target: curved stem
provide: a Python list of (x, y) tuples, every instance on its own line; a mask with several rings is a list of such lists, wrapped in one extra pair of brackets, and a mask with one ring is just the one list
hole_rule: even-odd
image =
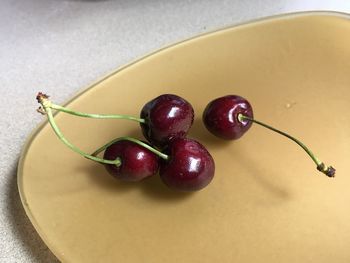
[(145, 119), (139, 118), (134, 117), (126, 115), (106, 114), (97, 114), (85, 113), (77, 111), (75, 111), (59, 105), (51, 103), (49, 107), (53, 109), (67, 113), (73, 115), (83, 117), (99, 119), (125, 119), (135, 121), (141, 123), (145, 123)]
[(115, 160), (107, 160), (99, 158), (95, 156), (90, 155), (84, 152), (75, 146), (66, 139), (63, 134), (58, 127), (54, 119), (51, 108), (47, 107), (47, 103), (45, 102), (45, 98), (41, 98), (40, 103), (42, 104), (44, 111), (47, 115), (48, 116), (48, 120), (51, 126), (55, 133), (62, 142), (72, 150), (88, 159), (101, 163), (106, 164), (113, 164), (117, 166), (121, 166), (121, 161), (119, 157)]
[(130, 141), (135, 143), (145, 148), (159, 156), (161, 158), (165, 160), (169, 160), (169, 156), (161, 152), (147, 144), (137, 139), (129, 137), (119, 137), (109, 142), (95, 151), (95, 152), (90, 155), (95, 156), (96, 156), (101, 152), (103, 151), (108, 147), (116, 142), (124, 140)]
[(326, 167), (324, 163), (320, 161), (308, 147), (299, 140), (292, 136), (284, 132), (272, 127), (271, 126), (259, 121), (249, 117), (242, 114), (238, 114), (238, 119), (241, 123), (243, 119), (244, 120), (247, 120), (253, 122), (273, 131), (282, 135), (290, 139), (299, 145), (310, 157), (314, 162), (316, 165), (318, 170), (330, 177), (334, 177), (335, 175), (335, 169), (331, 166)]
[(83, 156), (88, 159), (101, 163), (106, 164), (114, 164), (120, 167), (121, 163), (120, 157), (115, 160), (108, 160), (97, 157), (98, 154), (114, 143), (118, 141), (125, 140), (131, 141), (145, 148), (154, 153), (163, 159), (168, 160), (169, 156), (161, 152), (147, 144), (137, 139), (129, 137), (122, 137), (115, 139), (101, 147), (92, 154), (91, 155), (84, 152), (75, 146), (66, 139), (63, 134), (57, 126), (53, 116), (52, 109), (54, 109), (78, 116), (96, 118), (123, 118), (125, 117), (131, 120), (140, 122), (144, 122), (144, 119), (138, 119), (133, 117), (122, 115), (109, 115), (89, 114), (73, 111), (64, 107), (54, 104), (49, 100), (47, 95), (39, 92), (37, 96), (37, 100), (42, 106), (37, 111), (48, 116), (48, 120), (51, 126), (55, 133), (62, 142), (71, 149), (75, 152)]

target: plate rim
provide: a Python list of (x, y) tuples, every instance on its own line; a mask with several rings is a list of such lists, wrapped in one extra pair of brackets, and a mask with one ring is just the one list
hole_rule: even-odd
[[(206, 31), (173, 43), (165, 45), (159, 48), (149, 52), (147, 52), (143, 55), (131, 60), (129, 63), (124, 64), (105, 74), (91, 83), (80, 88), (67, 100), (62, 104), (66, 106), (75, 100), (79, 97), (105, 80), (137, 63), (157, 54), (176, 46), (214, 34), (235, 28), (242, 28), (248, 26), (253, 26), (260, 23), (276, 20), (295, 18), (305, 16), (325, 16), (345, 18), (350, 20), (350, 13), (328, 10), (314, 10), (312, 11), (305, 11), (291, 12), (262, 17), (248, 20), (240, 23), (236, 23)], [(46, 236), (39, 225), (29, 207), (24, 193), (22, 188), (23, 168), (27, 153), (32, 143), (36, 137), (45, 126), (48, 125), (48, 121), (45, 119), (38, 124), (27, 136), (21, 148), (20, 157), (18, 161), (16, 177), (18, 190), (21, 202), (26, 214), (35, 230), (45, 244), (59, 261), (65, 262), (67, 259), (58, 253), (54, 244)], [(58, 114), (60, 112), (55, 112), (54, 115)]]

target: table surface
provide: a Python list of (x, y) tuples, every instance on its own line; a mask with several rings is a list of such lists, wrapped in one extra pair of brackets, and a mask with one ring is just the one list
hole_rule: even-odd
[(43, 91), (51, 95), (57, 103), (62, 103), (92, 82), (116, 68), (148, 53), (170, 44), (208, 31), (254, 19), (272, 15), (299, 11), (316, 10), (328, 10), (350, 12), (350, 1), (346, 0), (321, 1), (287, 0), (252, 0), (248, 1), (232, 0), (201, 1), (197, 0), (182, 0), (172, 1), (150, 0), (146, 1), (138, 0), (121, 1), (117, 0), (25, 0), (1, 0), (0, 7), (0, 90), (4, 96), (0, 96), (0, 109), (2, 113), (0, 119), (0, 139), (1, 151), (0, 174), (0, 262), (58, 262), (55, 257), (41, 240), (26, 216), (19, 198), (16, 177), (17, 165), (21, 150), (28, 135), (44, 118), (35, 111), (38, 106), (34, 97), (38, 91)]

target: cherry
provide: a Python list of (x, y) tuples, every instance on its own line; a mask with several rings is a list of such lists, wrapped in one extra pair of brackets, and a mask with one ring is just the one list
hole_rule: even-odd
[(193, 123), (194, 115), (194, 111), (190, 103), (184, 99), (176, 95), (168, 94), (164, 94), (159, 96), (145, 104), (141, 111), (140, 117), (145, 120), (145, 123), (140, 123), (143, 134), (149, 142), (159, 147), (163, 147), (170, 140), (177, 137), (182, 138), (186, 136)]
[(107, 160), (113, 160), (120, 159), (120, 165), (110, 164), (105, 164), (106, 169), (112, 176), (117, 178), (123, 181), (139, 181), (143, 179), (151, 176), (157, 173), (158, 169), (158, 156), (152, 152), (145, 148), (131, 141), (121, 140), (112, 144), (106, 148), (103, 158)]
[(252, 118), (253, 116), (253, 111), (251, 106), (249, 102), (245, 99), (239, 96), (235, 95), (229, 95), (215, 99), (208, 104), (203, 113), (203, 120), (206, 127), (210, 132), (220, 138), (230, 140), (234, 140), (239, 138), (250, 128), (252, 123), (246, 120), (240, 122), (238, 118), (239, 113)]
[[(146, 104), (143, 108), (141, 114), (144, 119), (140, 119), (123, 115), (110, 115), (90, 114), (74, 111), (52, 103), (47, 95), (39, 92), (36, 99), (41, 105), (37, 111), (46, 115), (53, 130), (61, 141), (72, 150), (90, 160), (105, 164), (112, 175), (127, 181), (137, 181), (155, 174), (158, 168), (157, 159), (161, 157), (159, 174), (164, 183), (174, 189), (185, 191), (195, 191), (201, 189), (210, 183), (214, 175), (215, 167), (214, 160), (204, 146), (194, 140), (184, 138), (192, 124), (194, 115), (192, 106), (185, 100), (175, 95), (167, 94), (160, 96)], [(117, 119), (129, 119), (142, 123), (143, 132), (148, 139), (157, 145), (166, 146), (164, 153), (139, 140), (128, 137), (117, 138), (103, 146), (92, 154), (85, 153), (67, 140), (55, 123), (52, 110), (56, 110), (83, 117)], [(310, 157), (317, 166), (318, 170), (330, 177), (335, 177), (335, 169), (331, 166), (327, 166), (316, 157), (302, 142), (288, 134), (270, 126), (253, 118), (253, 111), (248, 101), (241, 97), (233, 95), (228, 95), (214, 100), (208, 104), (203, 114), (204, 123), (213, 134), (226, 139), (236, 139), (242, 136), (250, 127), (253, 122), (282, 135), (297, 143)], [(105, 150), (105, 158), (100, 158), (96, 155)]]
[(236, 95), (228, 95), (216, 99), (210, 102), (205, 109), (203, 113), (203, 121), (208, 130), (215, 135), (224, 139), (238, 139), (250, 128), (253, 122), (290, 139), (300, 146), (310, 157), (316, 165), (317, 170), (323, 173), (329, 177), (334, 177), (336, 169), (331, 166), (327, 166), (322, 162), (299, 140), (286, 133), (253, 118), (253, 111), (249, 102), (245, 99)]
[(165, 150), (169, 157), (169, 160), (161, 160), (159, 173), (163, 182), (172, 189), (184, 191), (194, 191), (202, 189), (210, 183), (214, 176), (215, 166), (213, 158), (203, 145), (194, 140), (186, 138), (176, 138), (170, 141)]
[(77, 111), (55, 104), (48, 100), (48, 95), (38, 92), (37, 99), (42, 106), (38, 111), (46, 115), (46, 108), (60, 111), (77, 116), (89, 118), (102, 119), (124, 119), (139, 122), (141, 126), (143, 134), (147, 140), (156, 146), (161, 147), (165, 145), (170, 139), (177, 137), (185, 137), (193, 123), (194, 115), (194, 111), (190, 103), (189, 103), (184, 99), (176, 95), (166, 94), (159, 96), (145, 104), (140, 113), (141, 118), (139, 118), (127, 115), (113, 114), (102, 114), (86, 113)]

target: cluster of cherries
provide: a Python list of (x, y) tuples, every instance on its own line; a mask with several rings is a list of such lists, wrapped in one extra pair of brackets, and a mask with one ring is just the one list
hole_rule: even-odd
[[(113, 176), (123, 181), (139, 181), (159, 173), (161, 179), (170, 188), (183, 191), (194, 191), (202, 189), (210, 183), (214, 177), (215, 165), (213, 158), (205, 147), (200, 142), (186, 137), (193, 123), (194, 117), (194, 110), (190, 103), (181, 97), (170, 94), (165, 94), (157, 97), (145, 104), (141, 111), (140, 118), (123, 115), (111, 115), (91, 114), (74, 111), (52, 103), (47, 95), (39, 92), (36, 98), (41, 105), (38, 111), (48, 116), (49, 123), (61, 141), (73, 150), (87, 158), (104, 164), (108, 172)], [(127, 119), (139, 122), (144, 136), (148, 142), (141, 141), (130, 137), (120, 137), (106, 144), (91, 154), (87, 154), (76, 147), (67, 140), (57, 126), (52, 114), (52, 109), (83, 117), (113, 119)], [(297, 139), (268, 125), (253, 119), (253, 111), (249, 102), (240, 96), (230, 95), (212, 100), (203, 111), (203, 121), (207, 129), (213, 134), (223, 139), (232, 140), (240, 138), (251, 126), (253, 122), (263, 126), (289, 138), (303, 148), (317, 165), (317, 169), (330, 177), (334, 177), (335, 169), (330, 166), (326, 167), (323, 162), (319, 161), (309, 149)], [(97, 156), (104, 151), (103, 158)]]

